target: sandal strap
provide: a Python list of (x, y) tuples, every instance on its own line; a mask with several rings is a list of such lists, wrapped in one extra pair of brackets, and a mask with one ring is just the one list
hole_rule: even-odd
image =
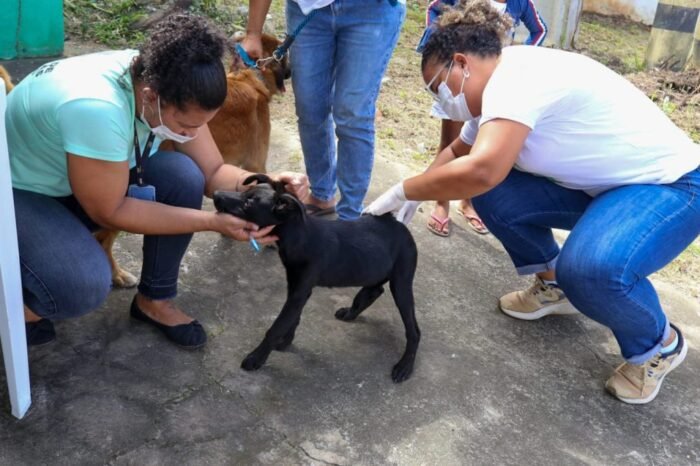
[(449, 216), (442, 219), (438, 217), (435, 214), (431, 214), (431, 219), (438, 223), (440, 227), (440, 231), (444, 229), (444, 226), (448, 224), (450, 220)]

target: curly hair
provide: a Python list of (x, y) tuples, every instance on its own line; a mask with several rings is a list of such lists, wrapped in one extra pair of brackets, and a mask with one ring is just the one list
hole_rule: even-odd
[(458, 5), (445, 11), (441, 16), (436, 29), (431, 35), (422, 53), (422, 69), (431, 61), (448, 62), (455, 53), (469, 53), (478, 55), (482, 57), (499, 56), (501, 52), (506, 36), (513, 26), (513, 21), (509, 15), (500, 13), (490, 5), (489, 0), (461, 0)]
[(211, 28), (203, 18), (184, 13), (180, 13), (166, 17), (156, 25), (150, 36), (139, 49), (139, 54), (132, 65), (131, 71), (133, 76), (140, 79), (157, 92), (162, 101), (175, 105), (183, 111), (188, 104), (196, 104), (205, 110), (216, 110), (222, 105), (226, 96), (226, 74), (222, 60), (227, 42), (223, 35)]

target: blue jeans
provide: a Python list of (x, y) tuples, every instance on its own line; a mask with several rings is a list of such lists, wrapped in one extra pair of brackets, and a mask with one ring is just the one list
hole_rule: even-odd
[[(363, 201), (368, 189), (374, 160), (375, 116), (375, 105), (383, 75), (398, 38), (405, 14), (405, 5), (392, 6), (388, 0), (335, 0), (332, 4), (317, 11), (297, 37), (291, 48), (290, 55), (296, 112), (307, 174), (310, 180), (312, 195), (325, 202), (334, 198), (337, 184), (341, 195), (337, 208), (339, 219), (355, 219), (361, 214)], [(286, 11), (288, 30), (293, 32), (305, 17), (295, 1), (288, 0)]]
[[(501, 184), (487, 193), (473, 199), (473, 205), (489, 229), (503, 244), (520, 274), (529, 274), (556, 269), (557, 282), (573, 305), (584, 314), (611, 329), (617, 340), (623, 356), (631, 363), (640, 364), (658, 352), (661, 344), (669, 335), (669, 324), (648, 276), (666, 265), (684, 250), (700, 233), (700, 167), (685, 175), (674, 183), (665, 185), (632, 185), (616, 188), (592, 198), (583, 192), (561, 187), (544, 178), (513, 170)], [(553, 238), (551, 228), (572, 230), (561, 251)]]
[[(91, 234), (100, 228), (86, 214), (73, 196), (57, 198), (13, 188), (17, 227), (24, 303), (40, 317), (55, 319), (64, 319), (83, 315), (99, 307), (106, 297), (111, 287), (111, 268), (103, 249)], [(204, 190), (204, 176), (196, 164), (187, 156), (174, 152), (158, 152), (150, 157), (146, 165), (145, 182), (156, 187), (157, 201), (165, 204), (200, 209)], [(145, 236), (143, 244), (143, 263), (138, 291), (152, 299), (167, 299), (176, 296), (179, 265), (193, 235)], [(135, 181), (135, 170), (131, 170), (131, 182)]]

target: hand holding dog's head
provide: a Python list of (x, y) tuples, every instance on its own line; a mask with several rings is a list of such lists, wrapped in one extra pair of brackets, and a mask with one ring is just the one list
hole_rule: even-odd
[(280, 225), (294, 216), (299, 216), (303, 218), (305, 214), (304, 207), (296, 197), (286, 191), (284, 183), (275, 181), (263, 174), (256, 174), (247, 178), (243, 184), (248, 185), (254, 182), (258, 183), (243, 192), (235, 192), (219, 191), (215, 192), (213, 197), (215, 206), (218, 211), (230, 214), (263, 227), (270, 225)]

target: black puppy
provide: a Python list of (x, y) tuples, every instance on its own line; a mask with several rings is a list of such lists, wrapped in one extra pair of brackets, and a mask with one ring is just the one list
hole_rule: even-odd
[(416, 245), (408, 229), (389, 214), (380, 217), (364, 216), (355, 221), (333, 221), (307, 216), (304, 208), (297, 198), (285, 191), (284, 185), (264, 175), (254, 175), (243, 181), (246, 185), (256, 181), (256, 185), (244, 192), (216, 192), (213, 199), (216, 209), (255, 223), (261, 227), (276, 225), (272, 233), (279, 237), (279, 254), (286, 271), (288, 290), (287, 299), (279, 315), (258, 347), (245, 358), (241, 366), (244, 370), (257, 370), (264, 364), (273, 349), (283, 350), (291, 344), (304, 306), (311, 294), (314, 286), (335, 287), (362, 286), (350, 308), (341, 308), (335, 313), (336, 319), (352, 321), (384, 292), (383, 286), (387, 281), (405, 326), (407, 344), (403, 356), (392, 369), (393, 382), (405, 381), (411, 375), (420, 338), (420, 331), (416, 322), (414, 309), (413, 282), (417, 261)]

